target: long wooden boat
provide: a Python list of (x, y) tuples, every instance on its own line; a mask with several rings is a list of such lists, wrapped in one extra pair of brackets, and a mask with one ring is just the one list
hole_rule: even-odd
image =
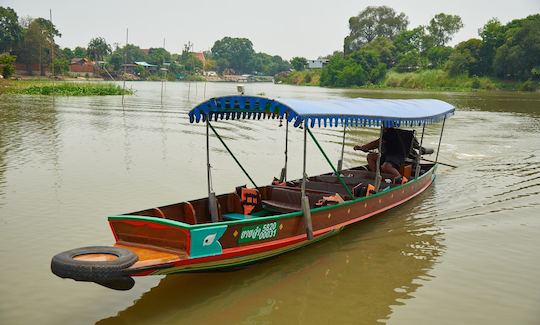
[[(414, 160), (404, 163), (403, 170), (413, 170), (407, 182), (394, 184), (392, 176), (366, 170), (366, 165), (342, 170), (340, 161), (337, 168), (332, 164), (311, 132), (312, 127), (381, 127), (381, 136), (385, 127), (410, 127), (443, 121), (454, 113), (454, 106), (438, 100), (398, 100), (346, 99), (319, 101), (290, 100), (245, 96), (228, 96), (207, 100), (188, 112), (191, 122), (205, 122), (207, 131), (208, 197), (109, 217), (107, 218), (116, 242), (111, 247), (86, 247), (63, 252), (52, 258), (51, 270), (60, 277), (106, 284), (118, 279), (128, 279), (132, 276), (139, 276), (232, 269), (252, 264), (304, 246), (338, 233), (348, 225), (376, 215), (401, 204), (422, 193), (434, 181), (440, 142), (435, 163), (421, 163), (421, 149)], [(253, 188), (239, 187), (229, 193), (215, 196), (211, 187), (211, 177), (209, 145), (209, 130), (212, 130), (228, 151), (232, 153), (212, 126), (213, 121), (243, 118), (281, 118), (287, 121), (287, 136), (289, 122), (304, 129), (304, 178), (296, 180), (286, 180), (286, 161), (280, 180), (265, 186), (257, 186), (233, 154), (235, 160), (253, 184)], [(332, 168), (330, 173), (308, 177), (305, 173), (305, 149), (308, 133)]]

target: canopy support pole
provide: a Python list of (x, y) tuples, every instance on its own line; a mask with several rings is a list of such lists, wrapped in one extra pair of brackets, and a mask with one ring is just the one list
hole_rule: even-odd
[(206, 118), (206, 146), (207, 168), (207, 180), (208, 190), (209, 210), (212, 222), (217, 222), (219, 221), (217, 205), (217, 199), (214, 192), (212, 188), (211, 173), (210, 154), (209, 135), (209, 126), (208, 115)]
[(422, 158), (422, 148), (424, 135), (425, 127), (425, 123), (424, 121), (423, 125), (420, 143), (420, 147), (418, 151), (418, 153), (416, 157), (416, 161), (415, 178), (418, 178), (420, 173), (420, 167), (421, 169), (420, 162)]
[(303, 213), (306, 229), (306, 233), (308, 240), (313, 240), (313, 231), (309, 201), (308, 197), (306, 195), (306, 187), (307, 175), (306, 171), (307, 151), (307, 132), (311, 133), (308, 128), (306, 121), (304, 119), (304, 135), (303, 158), (303, 178), (301, 188), (301, 205)]
[(446, 115), (443, 120), (442, 129), (441, 127), (441, 132), (437, 149), (437, 152), (435, 160), (435, 164), (439, 163), (438, 162), (438, 159), (440, 147), (444, 130), (445, 123), (446, 117)]
[(380, 131), (379, 142), (377, 158), (376, 165), (375, 187), (375, 191), (379, 191), (380, 185), (382, 180), (381, 171), (380, 173), (381, 162), (380, 164), (381, 159), (382, 151), (383, 133), (384, 127), (382, 123), (381, 122)]
[(287, 115), (285, 115), (286, 121), (287, 119), (286, 125), (285, 148), (285, 153), (284, 151), (285, 157), (285, 161), (284, 166), (282, 169), (280, 178), (280, 182), (286, 182), (287, 177), (287, 173), (288, 153), (288, 132), (289, 122), (287, 118)]
[(207, 118), (207, 124), (216, 136), (220, 141), (231, 156), (250, 181), (256, 189), (258, 187), (255, 183), (251, 177), (244, 168), (232, 152), (220, 136), (214, 128), (209, 122)]
[(338, 159), (338, 164), (337, 169), (338, 173), (340, 173), (342, 169), (343, 165), (344, 153), (345, 144), (346, 130), (346, 126), (344, 122), (343, 135), (342, 140), (341, 157), (339, 161)]
[(319, 143), (316, 139), (313, 134), (310, 130), (306, 128), (308, 133), (315, 143), (320, 151), (321, 152), (328, 163), (337, 177), (338, 179), (345, 189), (348, 195), (352, 198), (354, 198), (354, 196), (348, 187), (339, 173), (334, 166), (331, 161), (326, 154)]

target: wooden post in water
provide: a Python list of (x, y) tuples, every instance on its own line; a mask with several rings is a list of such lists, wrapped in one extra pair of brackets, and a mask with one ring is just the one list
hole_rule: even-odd
[[(55, 78), (54, 59), (54, 34), (51, 30), (51, 71), (53, 83), (53, 90), (55, 85)], [(52, 18), (52, 9), (50, 9), (50, 19), (51, 25), (53, 25)], [(54, 102), (55, 97), (54, 94), (54, 90), (53, 91), (52, 93), (53, 97), (53, 104)]]
[[(53, 84), (54, 82), (55, 73), (54, 66), (54, 35), (51, 31), (51, 71), (53, 79)], [(51, 25), (53, 24), (52, 21), (52, 9), (50, 9), (50, 19)], [(53, 93), (54, 95), (54, 92)]]
[(124, 109), (124, 97), (126, 81), (125, 79), (127, 72), (126, 68), (127, 53), (126, 49), (128, 44), (128, 28), (126, 28), (126, 44), (124, 48), (124, 72), (122, 77), (123, 81), (122, 101), (122, 105)]
[[(167, 70), (163, 70), (163, 73), (161, 83), (161, 104), (163, 104), (163, 100), (164, 84), (165, 80), (167, 76)], [(163, 40), (163, 48), (165, 51), (165, 37)], [(165, 69), (167, 68), (162, 68)]]

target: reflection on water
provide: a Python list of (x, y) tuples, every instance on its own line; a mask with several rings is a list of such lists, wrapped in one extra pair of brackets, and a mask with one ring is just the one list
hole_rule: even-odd
[[(141, 82), (128, 84), (137, 91), (122, 106), (120, 97), (53, 98), (26, 96), (2, 96), (0, 102), (0, 259), (5, 262), (0, 270), (0, 324), (117, 323), (292, 323), (340, 323), (371, 324), (377, 322), (404, 324), (538, 324), (540, 300), (540, 221), (537, 217), (540, 187), (540, 97), (536, 94), (504, 93), (446, 93), (346, 90), (261, 84), (246, 84), (247, 94), (263, 93), (270, 97), (330, 98), (338, 96), (396, 98), (440, 98), (458, 106), (458, 113), (447, 121), (440, 160), (458, 166), (457, 170), (440, 166), (435, 184), (421, 196), (376, 218), (351, 227), (331, 239), (238, 272), (138, 278), (134, 289), (121, 293), (93, 284), (60, 279), (49, 271), (50, 258), (57, 252), (86, 245), (107, 245), (114, 242), (104, 216), (206, 196), (204, 125), (190, 125), (186, 112), (203, 99), (204, 84), (168, 83), (162, 103), (160, 96), (161, 83)], [(266, 184), (280, 172), (283, 164), (284, 129), (277, 120), (216, 122), (215, 127), (258, 184)], [(220, 194), (248, 181), (217, 140), (211, 138), (211, 155), (215, 190)], [(377, 130), (356, 129), (347, 131), (345, 166), (364, 164), (366, 155), (351, 150), (353, 145), (377, 138)], [(340, 157), (341, 129), (314, 129), (315, 134), (333, 161)], [(302, 130), (290, 130), (289, 176), (301, 177)], [(330, 170), (315, 146), (308, 145), (310, 175)], [(234, 84), (206, 84), (207, 98), (235, 93)], [(425, 145), (436, 148), (440, 125), (426, 127)]]
[(432, 205), (429, 191), (401, 208), (386, 213), (379, 219), (373, 219), (347, 229), (339, 235), (307, 248), (237, 272), (168, 275), (157, 286), (146, 293), (132, 306), (113, 317), (102, 320), (97, 324), (138, 323), (204, 324), (219, 323), (264, 323), (270, 321), (277, 323), (331, 323), (337, 319), (342, 323), (369, 324), (388, 319), (394, 305), (404, 303), (420, 285), (415, 279), (429, 280), (428, 272), (442, 251), (438, 233), (432, 219), (416, 220), (413, 216), (421, 210), (418, 204)]

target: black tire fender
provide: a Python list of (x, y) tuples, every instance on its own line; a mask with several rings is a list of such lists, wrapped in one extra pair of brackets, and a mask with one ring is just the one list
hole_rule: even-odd
[[(83, 247), (70, 250), (60, 253), (54, 256), (51, 261), (51, 271), (56, 275), (63, 278), (71, 278), (78, 281), (100, 281), (122, 277), (126, 275), (123, 271), (138, 261), (138, 256), (130, 250), (116, 247), (106, 246), (90, 246), (88, 247)], [(108, 261), (87, 261), (74, 259), (78, 256), (86, 254), (106, 254), (118, 256), (116, 259)]]

